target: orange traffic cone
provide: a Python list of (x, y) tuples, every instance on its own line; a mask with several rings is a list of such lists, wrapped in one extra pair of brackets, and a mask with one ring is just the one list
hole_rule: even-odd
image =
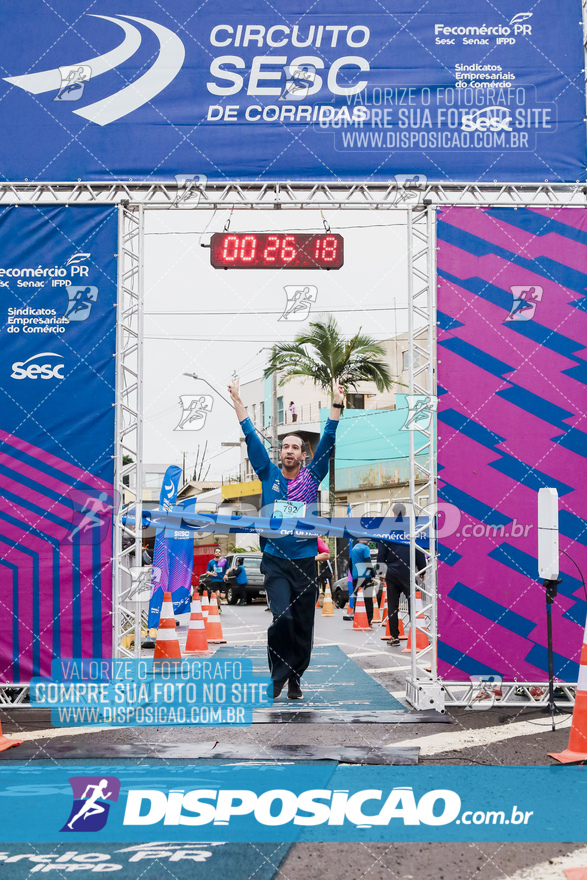
[(382, 625), (386, 623), (388, 618), (388, 608), (387, 595), (387, 591), (386, 586), (383, 591), (384, 601), (381, 610), (381, 621)]
[(188, 654), (195, 653), (209, 653), (205, 626), (200, 601), (197, 599), (192, 601), (191, 606), (191, 613), (187, 638), (184, 653)]
[(208, 617), (209, 611), (209, 601), (208, 596), (205, 590), (202, 591), (200, 599), (203, 618), (205, 623), (206, 623)]
[(325, 589), (322, 610), (322, 616), (334, 616), (334, 610), (330, 588), (329, 584), (326, 584)]
[(580, 666), (568, 748), (560, 753), (547, 753), (561, 763), (573, 763), (587, 760), (587, 625), (586, 627), (580, 659)]
[(223, 636), (217, 600), (215, 594), (213, 593), (210, 601), (208, 617), (206, 621), (206, 631), (208, 642), (216, 644), (227, 643)]
[(405, 633), (405, 629), (404, 627), (402, 614), (398, 610), (398, 624), (399, 634), (398, 638), (401, 640), (406, 640), (409, 638)]
[(0, 752), (4, 751), (12, 747), (15, 747), (22, 744), (22, 740), (8, 738), (2, 734), (2, 728), (0, 722)]
[(379, 638), (382, 640), (389, 640), (391, 637), (390, 628), (389, 617), (387, 617), (385, 634)]
[(361, 586), (358, 591), (358, 594), (355, 600), (355, 607), (354, 620), (352, 629), (362, 631), (371, 629), (369, 625), (363, 597), (363, 590)]
[[(418, 613), (416, 619), (416, 620), (421, 622), (422, 629), (420, 628), (416, 628), (416, 650), (419, 651), (429, 647), (429, 641), (426, 632), (422, 630), (425, 629), (425, 619), (423, 613)], [(408, 628), (408, 636), (406, 648), (403, 649), (401, 653), (407, 653), (411, 652), (411, 640), (412, 628), (410, 624)]]
[(373, 600), (373, 611), (372, 624), (378, 623), (382, 623), (382, 618), (380, 613), (376, 595), (374, 595)]
[(166, 591), (164, 594), (153, 658), (156, 659), (181, 659), (181, 652), (176, 629), (175, 618), (171, 593)]

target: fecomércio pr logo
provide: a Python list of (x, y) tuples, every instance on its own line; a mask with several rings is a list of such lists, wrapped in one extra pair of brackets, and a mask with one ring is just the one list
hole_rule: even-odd
[(121, 783), (117, 777), (107, 776), (77, 776), (69, 779), (74, 799), (70, 815), (60, 832), (96, 832), (102, 830), (106, 825), (110, 808), (112, 802), (117, 802), (120, 792)]

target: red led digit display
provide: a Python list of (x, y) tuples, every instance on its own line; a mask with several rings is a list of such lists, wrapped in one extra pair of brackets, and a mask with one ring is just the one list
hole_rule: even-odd
[(344, 244), (342, 235), (329, 233), (317, 234), (283, 233), (236, 233), (224, 232), (211, 235), (211, 265), (215, 268), (252, 268), (257, 269), (278, 268), (301, 269), (340, 269), (344, 261)]

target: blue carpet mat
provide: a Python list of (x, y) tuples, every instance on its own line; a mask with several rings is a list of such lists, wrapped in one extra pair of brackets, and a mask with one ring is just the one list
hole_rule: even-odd
[(273, 880), (280, 872), (280, 866), (291, 848), (291, 843), (246, 843), (198, 844), (189, 843), (119, 844), (97, 842), (93, 844), (68, 841), (64, 843), (54, 844), (0, 843), (0, 877), (12, 880), (31, 880), (31, 868), (40, 869), (40, 863), (57, 865), (49, 874), (60, 879), (80, 871), (86, 876), (96, 873), (96, 877), (114, 876), (120, 880), (192, 880), (200, 877), (209, 880), (226, 880), (227, 876), (235, 880)]
[[(337, 646), (314, 647), (310, 668), (304, 674), (301, 684), (305, 699), (298, 701), (287, 700), (285, 691), (274, 704), (274, 708), (283, 711), (288, 710), (298, 712), (303, 709), (344, 712), (373, 711), (406, 711), (406, 707), (395, 698), (381, 685), (375, 681), (365, 672)], [(269, 676), (266, 648), (261, 648), (220, 646), (214, 657), (240, 657), (252, 659), (255, 675)]]

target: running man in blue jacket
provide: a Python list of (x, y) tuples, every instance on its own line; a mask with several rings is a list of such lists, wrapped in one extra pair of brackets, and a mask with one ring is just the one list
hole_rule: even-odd
[[(275, 700), (288, 682), (288, 699), (301, 699), (300, 679), (310, 663), (317, 592), (317, 539), (285, 536), (271, 539), (260, 537), (266, 590), (273, 621), (268, 630), (268, 657)], [(249, 459), (262, 484), (262, 507), (265, 515), (282, 512), (286, 501), (289, 509), (294, 505), (298, 518), (315, 508), (320, 484), (328, 472), (330, 454), (335, 442), (335, 435), (344, 400), (343, 386), (333, 383), (333, 400), (330, 415), (310, 466), (303, 467), (306, 456), (303, 437), (295, 432), (283, 436), (280, 451), (281, 469), (271, 461), (265, 447), (248, 416), (239, 394), (239, 379), (235, 380), (228, 388), (246, 440)]]

